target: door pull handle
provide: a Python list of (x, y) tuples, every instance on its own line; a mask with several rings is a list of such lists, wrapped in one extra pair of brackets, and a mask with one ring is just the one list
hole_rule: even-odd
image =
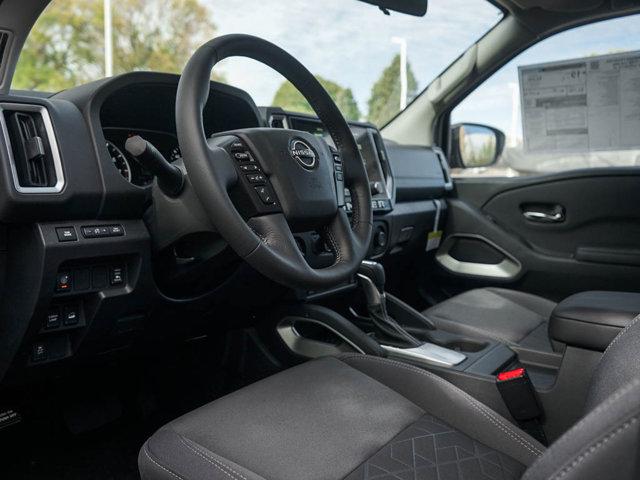
[(546, 212), (530, 210), (523, 211), (523, 216), (529, 220), (540, 222), (554, 223), (558, 223), (564, 221), (565, 217), (564, 211), (558, 210), (551, 212)]

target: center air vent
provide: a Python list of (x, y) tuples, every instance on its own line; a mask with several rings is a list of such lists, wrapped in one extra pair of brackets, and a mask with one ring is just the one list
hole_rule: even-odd
[(278, 115), (274, 114), (270, 116), (269, 121), (269, 126), (273, 128), (285, 129), (288, 128), (286, 117), (283, 115)]
[(50, 118), (46, 109), (38, 105), (8, 104), (0, 104), (0, 123), (7, 148), (15, 187), (18, 192), (25, 193), (57, 193), (61, 191), (64, 185), (64, 180), (60, 158)]

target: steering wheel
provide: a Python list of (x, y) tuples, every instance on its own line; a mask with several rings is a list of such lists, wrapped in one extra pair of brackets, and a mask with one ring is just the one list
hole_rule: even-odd
[[(309, 289), (326, 289), (342, 283), (353, 275), (364, 258), (369, 246), (372, 227), (371, 197), (367, 173), (351, 130), (333, 100), (310, 72), (292, 56), (272, 43), (250, 35), (234, 34), (216, 38), (202, 45), (189, 60), (179, 82), (176, 103), (176, 122), (178, 138), (190, 182), (213, 225), (238, 255), (266, 277), (290, 287)], [(307, 132), (287, 129), (255, 128), (236, 130), (206, 138), (203, 125), (203, 112), (210, 90), (210, 78), (213, 65), (233, 55), (252, 58), (276, 70), (292, 83), (305, 97), (327, 129), (336, 147), (332, 149), (325, 141)], [(315, 269), (308, 265), (296, 242), (293, 232), (317, 230), (335, 255), (335, 262), (330, 267)], [(343, 207), (345, 186), (351, 191), (352, 215), (350, 221)]]

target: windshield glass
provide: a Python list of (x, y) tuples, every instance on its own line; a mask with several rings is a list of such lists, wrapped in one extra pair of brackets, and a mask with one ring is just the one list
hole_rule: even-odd
[[(291, 53), (318, 77), (348, 119), (370, 121), (381, 126), (408, 104), (433, 78), (500, 19), (502, 12), (487, 1), (471, 0), (430, 0), (427, 16), (420, 18), (393, 12), (388, 16), (376, 7), (356, 0), (146, 0), (54, 0), (39, 19), (26, 42), (12, 85), (14, 89), (38, 90), (55, 92), (107, 76), (137, 70), (149, 70), (179, 73), (190, 56), (199, 45), (212, 37), (229, 33), (248, 33), (270, 40)], [(294, 88), (273, 71), (251, 60), (232, 58), (220, 63), (214, 70), (213, 78), (244, 89), (250, 93), (258, 105), (272, 105), (299, 112), (310, 112), (310, 108)]]

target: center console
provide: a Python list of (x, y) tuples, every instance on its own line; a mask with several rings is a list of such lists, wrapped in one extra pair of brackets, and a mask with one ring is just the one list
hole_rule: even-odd
[[(556, 346), (555, 351), (536, 351), (481, 338), (471, 338), (437, 329), (431, 321), (413, 308), (384, 290), (385, 274), (381, 264), (365, 260), (357, 275), (359, 289), (357, 294), (350, 293), (345, 300), (350, 306), (347, 313), (318, 305), (302, 304), (293, 311), (285, 312), (277, 331), (290, 351), (306, 358), (352, 351), (384, 357), (411, 364), (432, 372), (452, 383), (522, 427), (512, 414), (513, 401), (505, 398), (500, 386), (500, 376), (525, 373), (527, 386), (521, 391), (530, 390), (529, 401), (541, 405), (534, 423), (540, 438), (555, 439), (579, 418), (594, 368), (598, 364), (603, 352), (616, 336), (640, 314), (640, 294), (621, 292), (586, 292), (571, 296), (557, 306), (549, 321), (550, 335)], [(364, 301), (356, 301), (359, 295)]]

